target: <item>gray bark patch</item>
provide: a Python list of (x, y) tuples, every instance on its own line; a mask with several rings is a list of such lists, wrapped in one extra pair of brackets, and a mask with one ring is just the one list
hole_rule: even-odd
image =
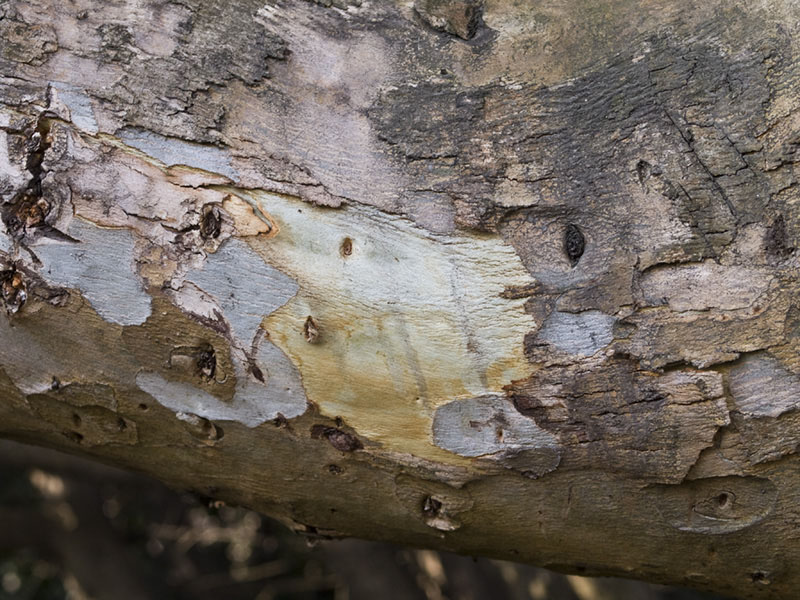
[(560, 459), (560, 446), (555, 436), (537, 426), (533, 420), (518, 413), (505, 398), (497, 396), (483, 396), (464, 400), (456, 400), (440, 407), (436, 411), (433, 422), (433, 441), (439, 447), (464, 457), (485, 457), (499, 459), (507, 466), (541, 475), (556, 468)]
[(130, 230), (101, 228), (79, 219), (74, 219), (70, 225), (68, 234), (80, 242), (44, 242), (36, 246), (35, 251), (43, 265), (41, 271), (42, 277), (54, 285), (80, 290), (82, 294), (100, 316), (107, 321), (123, 325), (137, 325), (145, 322), (151, 312), (151, 299), (144, 289), (134, 267), (134, 235)]
[(280, 415), (286, 418), (293, 418), (304, 413), (307, 405), (305, 393), (296, 368), (278, 348), (270, 343), (264, 343), (259, 351), (256, 361), (263, 366), (266, 374), (265, 382), (258, 381), (249, 374), (241, 360), (234, 359), (235, 374), (237, 379), (236, 390), (232, 403), (223, 401), (207, 391), (187, 383), (170, 381), (158, 373), (144, 372), (137, 375), (136, 382), (139, 388), (152, 396), (164, 406), (178, 413), (188, 413), (211, 420), (237, 421), (249, 427), (255, 427)]
[(119, 136), (122, 141), (169, 166), (176, 165), (184, 165), (223, 175), (235, 181), (239, 179), (239, 174), (231, 163), (231, 155), (226, 151), (213, 146), (190, 142), (168, 137), (140, 129), (129, 128), (120, 132)]
[(269, 265), (244, 242), (237, 239), (230, 239), (216, 253), (209, 256), (201, 269), (190, 271), (185, 280), (195, 284), (217, 301), (231, 327), (236, 338), (241, 342), (249, 345), (263, 318), (284, 304), (296, 294), (299, 288), (293, 279)]
[[(297, 368), (280, 349), (268, 340), (263, 340), (254, 356), (248, 358), (261, 372), (263, 377), (256, 378), (242, 351), (255, 343), (262, 320), (293, 297), (299, 288), (293, 279), (269, 265), (243, 241), (230, 238), (216, 253), (209, 255), (202, 267), (188, 272), (185, 281), (198, 287), (216, 304), (204, 307), (202, 299), (196, 308), (213, 309), (218, 306), (229, 325), (233, 336), (241, 347), (232, 354), (237, 384), (233, 403), (223, 402), (207, 391), (189, 384), (169, 381), (157, 373), (142, 373), (137, 376), (137, 385), (163, 405), (175, 411), (197, 415), (206, 419), (239, 421), (249, 427), (254, 427), (281, 414), (287, 418), (298, 416), (306, 410), (306, 397)], [(185, 293), (180, 298), (184, 299), (183, 310), (191, 310), (192, 298)], [(180, 292), (188, 291), (192, 286), (184, 286)]]
[(537, 340), (543, 342), (548, 343), (569, 354), (588, 356), (593, 354), (610, 343), (613, 338), (612, 327), (615, 322), (614, 318), (599, 311), (592, 310), (575, 314), (562, 312), (554, 312), (546, 321), (538, 333)]
[(5, 230), (5, 225), (0, 222), (0, 252), (10, 253), (13, 248), (13, 243), (11, 239), (8, 235)]
[(763, 354), (745, 356), (739, 364), (730, 371), (730, 390), (739, 411), (757, 417), (777, 417), (784, 413), (797, 408), (799, 404), (800, 392), (800, 378), (786, 369), (776, 360)]
[(89, 96), (81, 89), (70, 84), (58, 82), (52, 82), (51, 85), (55, 92), (56, 98), (62, 102), (68, 109), (71, 122), (78, 128), (91, 134), (96, 134), (98, 131), (98, 126)]

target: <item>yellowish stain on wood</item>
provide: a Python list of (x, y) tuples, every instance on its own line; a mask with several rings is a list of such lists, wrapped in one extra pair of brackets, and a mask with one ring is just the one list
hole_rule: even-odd
[[(251, 246), (271, 265), (295, 279), (301, 288), (295, 297), (263, 320), (270, 339), (298, 366), (308, 398), (325, 416), (340, 417), (361, 436), (382, 444), (385, 449), (443, 462), (461, 463), (464, 459), (436, 447), (432, 441), (432, 422), (436, 408), (453, 400), (503, 392), (503, 386), (529, 374), (531, 368), (523, 354), (523, 338), (535, 325), (532, 317), (524, 312), (524, 300), (500, 298), (506, 286), (525, 286), (533, 283), (516, 254), (496, 237), (473, 235), (438, 236), (418, 228), (405, 219), (393, 217), (367, 207), (332, 210), (312, 206), (293, 198), (251, 191), (247, 203), (256, 202), (278, 225), (281, 233), (269, 239), (250, 238)], [(318, 331), (314, 343), (309, 343), (304, 327), (311, 316)], [(339, 252), (344, 239), (350, 252)]]

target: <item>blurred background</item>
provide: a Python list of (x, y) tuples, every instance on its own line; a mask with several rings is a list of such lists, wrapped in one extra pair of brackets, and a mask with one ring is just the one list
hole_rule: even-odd
[(481, 600), (725, 600), (713, 595), (619, 579), (570, 576), (508, 562), (354, 540), (320, 541), (298, 536), (272, 520), (245, 509), (210, 503), (192, 495), (177, 493), (151, 479), (64, 454), (0, 440), (0, 600), (129, 600), (304, 600)]

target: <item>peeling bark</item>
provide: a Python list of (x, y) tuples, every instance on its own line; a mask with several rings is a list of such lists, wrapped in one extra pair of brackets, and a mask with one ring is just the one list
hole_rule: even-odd
[(608, 2), (569, 6), (487, 0), (345, 1), (125, 2), (10, 0), (0, 4), (0, 400), (0, 435), (93, 456), (151, 474), (179, 487), (256, 508), (316, 537), (350, 535), (515, 559), (559, 569), (679, 583), (744, 597), (790, 598), (800, 582), (796, 570), (798, 403), (798, 190), (795, 166), (800, 129), (798, 13), (792, 2)]

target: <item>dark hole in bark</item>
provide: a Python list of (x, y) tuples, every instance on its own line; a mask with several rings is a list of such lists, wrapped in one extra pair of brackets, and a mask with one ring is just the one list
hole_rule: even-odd
[(336, 449), (342, 452), (352, 452), (363, 448), (363, 444), (353, 435), (336, 428), (323, 425), (315, 425), (310, 429), (311, 437), (317, 439), (324, 438)]
[(342, 241), (340, 247), (340, 252), (341, 256), (346, 257), (351, 255), (353, 250), (353, 243), (351, 238), (345, 237)]
[(303, 327), (303, 333), (305, 338), (308, 343), (316, 343), (319, 338), (319, 328), (316, 322), (313, 317), (309, 315), (306, 320)]
[(765, 233), (765, 249), (768, 255), (774, 258), (781, 259), (785, 258), (792, 254), (794, 248), (790, 245), (787, 233), (785, 219), (783, 214), (779, 214)]
[(568, 224), (565, 230), (564, 241), (564, 249), (573, 267), (577, 264), (584, 252), (585, 248), (585, 238), (579, 227), (574, 224)]
[(651, 172), (651, 164), (644, 160), (639, 160), (636, 166), (636, 169), (638, 178), (641, 185), (644, 186), (645, 181), (650, 178)]
[(225, 436), (223, 428), (216, 424), (208, 421), (208, 425), (204, 427), (208, 435), (209, 439), (220, 440)]
[(265, 383), (265, 377), (261, 369), (255, 364), (250, 364), (250, 370), (251, 374), (260, 382)]
[(197, 357), (197, 366), (199, 373), (208, 379), (213, 379), (215, 375), (217, 363), (215, 352), (213, 347), (209, 346), (200, 351)]
[(759, 583), (764, 585), (768, 585), (770, 583), (766, 573), (762, 571), (756, 571), (751, 574), (751, 580), (755, 583)]
[(25, 303), (28, 297), (27, 286), (21, 272), (14, 267), (0, 272), (0, 293), (7, 312), (11, 314), (17, 313)]
[(204, 239), (215, 238), (219, 236), (221, 229), (221, 220), (219, 208), (215, 206), (205, 206), (200, 226), (200, 231), (201, 235)]
[(426, 496), (423, 501), (422, 510), (423, 514), (430, 517), (436, 516), (440, 513), (443, 506), (442, 502), (431, 496)]

